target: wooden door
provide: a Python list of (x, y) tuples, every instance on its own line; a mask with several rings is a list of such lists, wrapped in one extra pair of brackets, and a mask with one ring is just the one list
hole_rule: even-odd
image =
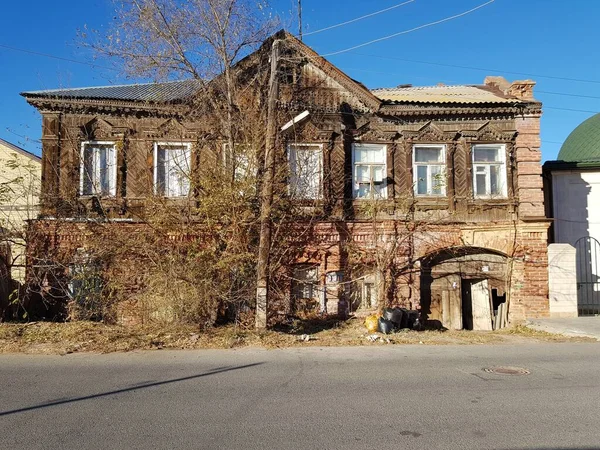
[(488, 280), (482, 280), (478, 281), (474, 281), (471, 286), (471, 298), (472, 310), (473, 330), (492, 330), (491, 312), (490, 303), (490, 297), (489, 293)]

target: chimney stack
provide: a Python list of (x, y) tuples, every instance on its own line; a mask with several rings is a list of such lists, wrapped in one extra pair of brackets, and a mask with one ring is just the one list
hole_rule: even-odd
[(516, 97), (522, 100), (533, 100), (533, 88), (536, 83), (531, 80), (517, 80), (511, 83), (509, 83), (503, 76), (487, 76), (484, 81), (485, 85), (498, 89), (504, 93), (504, 94)]

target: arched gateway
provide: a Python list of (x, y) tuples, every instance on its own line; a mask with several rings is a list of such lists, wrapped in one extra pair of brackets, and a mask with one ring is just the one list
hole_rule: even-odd
[(440, 321), (444, 327), (450, 329), (489, 330), (493, 329), (500, 305), (506, 302), (507, 297), (506, 293), (510, 276), (507, 256), (488, 249), (475, 247), (448, 248), (428, 256), (421, 261), (421, 306), (423, 316), (427, 319)]

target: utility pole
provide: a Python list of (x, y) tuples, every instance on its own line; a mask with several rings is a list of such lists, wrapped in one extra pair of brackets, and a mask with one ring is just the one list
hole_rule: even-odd
[(269, 293), (269, 262), (272, 230), (271, 215), (273, 197), (276, 143), (277, 131), (276, 108), (279, 91), (279, 81), (277, 76), (280, 40), (276, 38), (272, 45), (271, 62), (267, 108), (267, 122), (266, 127), (265, 150), (264, 173), (260, 200), (261, 204), (260, 217), (261, 226), (257, 267), (256, 310), (255, 325), (257, 329), (265, 329), (267, 325), (267, 312)]
[(301, 1), (303, 0), (298, 0), (298, 20), (299, 34), (299, 38), (301, 42), (302, 40), (302, 6)]

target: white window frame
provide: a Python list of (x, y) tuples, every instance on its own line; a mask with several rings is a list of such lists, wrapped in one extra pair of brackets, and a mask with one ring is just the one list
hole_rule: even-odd
[[(507, 183), (506, 154), (506, 144), (486, 143), (471, 144), (472, 179), (473, 193), (474, 198), (480, 199), (501, 198), (507, 198)], [(478, 166), (486, 168), (486, 191), (491, 192), (491, 179), (490, 170), (491, 166), (500, 166), (500, 172), (501, 192), (496, 194), (477, 194), (477, 183), (476, 179)], [(500, 151), (500, 161), (494, 162), (475, 162), (475, 151), (476, 147), (494, 147)]]
[[(287, 146), (287, 150), (288, 162), (290, 170), (290, 179), (288, 185), (288, 193), (294, 198), (300, 200), (319, 200), (323, 198), (323, 144), (313, 143), (289, 143)], [(318, 192), (316, 196), (298, 196), (294, 191), (294, 180), (297, 176), (292, 171), (292, 153), (296, 153), (296, 148), (301, 148), (303, 147), (313, 147), (318, 154), (319, 167), (318, 168)]]
[[(159, 186), (158, 183), (158, 151), (159, 147), (164, 146), (177, 146), (185, 148), (190, 166), (189, 168), (191, 172), (192, 161), (191, 160), (191, 150), (192, 142), (171, 141), (169, 142), (154, 142), (153, 147), (153, 162), (154, 184), (154, 191), (155, 195), (160, 195), (158, 191)], [(191, 189), (191, 185), (188, 189), (188, 194), (176, 196), (162, 195), (166, 198), (183, 198), (188, 197)], [(187, 176), (191, 176), (190, 172)]]
[[(414, 144), (412, 151), (413, 175), (414, 196), (425, 197), (446, 197), (447, 174), (446, 145), (444, 144)], [(420, 162), (416, 162), (416, 158), (417, 148), (433, 148), (442, 150), (442, 161), (438, 163)], [(436, 194), (432, 193), (433, 189), (433, 177), (430, 168), (432, 166), (441, 166), (442, 168), (441, 174), (444, 181), (440, 187), (441, 194)], [(418, 182), (419, 180), (417, 168), (420, 166), (427, 166), (427, 176), (426, 180), (427, 184), (427, 193), (423, 194), (418, 193)]]
[[(96, 196), (115, 197), (116, 195), (117, 179), (117, 147), (115, 141), (99, 141), (91, 140), (89, 141), (82, 141), (80, 149), (80, 182), (79, 191), (81, 196)], [(92, 145), (112, 147), (113, 151), (110, 163), (112, 165), (112, 169), (109, 180), (109, 195), (103, 195), (102, 193), (95, 192), (94, 180), (92, 180), (92, 193), (84, 193), (85, 167), (85, 150), (86, 146), (94, 146)]]
[[(361, 200), (374, 198), (381, 199), (386, 199), (388, 195), (387, 194), (388, 189), (387, 182), (387, 166), (388, 146), (385, 144), (359, 143), (352, 143), (352, 172), (353, 194), (353, 198)], [(373, 166), (381, 166), (382, 170), (381, 195), (377, 197), (370, 197), (359, 196), (360, 188), (360, 183), (358, 182), (357, 171), (358, 167), (363, 167), (365, 166), (370, 166), (371, 168), (369, 172), (371, 176), (369, 184), (373, 184)], [(383, 163), (367, 163), (357, 162), (356, 157), (356, 150), (362, 148), (377, 148), (383, 151)], [(369, 192), (374, 192), (371, 188)]]

